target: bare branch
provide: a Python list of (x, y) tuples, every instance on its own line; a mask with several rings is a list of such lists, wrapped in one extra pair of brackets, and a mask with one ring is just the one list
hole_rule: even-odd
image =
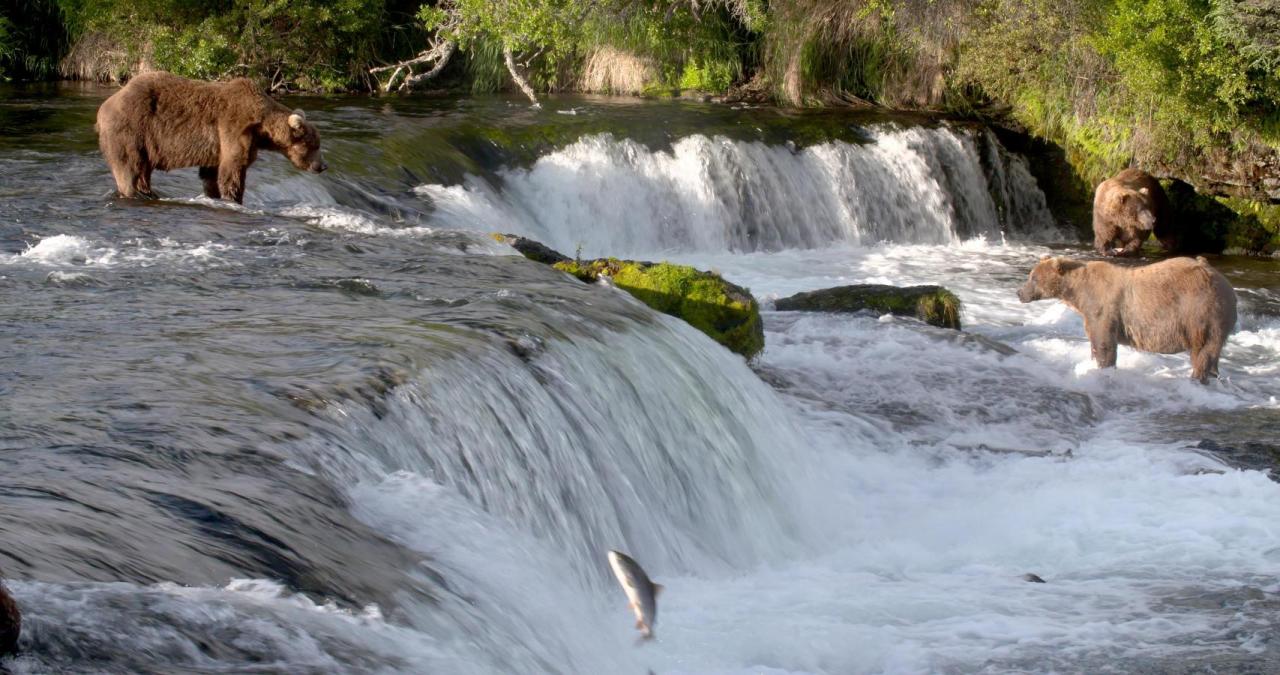
[[(419, 53), (414, 57), (398, 63), (373, 68), (368, 71), (372, 76), (390, 70), (392, 74), (383, 87), (383, 91), (390, 92), (394, 88), (401, 75), (405, 75), (405, 79), (400, 82), (399, 90), (406, 90), (421, 81), (432, 78), (439, 74), (447, 64), (456, 48), (456, 44), (451, 41), (434, 41), (429, 49)], [(427, 72), (415, 75), (412, 67), (418, 64), (431, 62), (435, 62), (432, 68)]]
[(530, 100), (535, 108), (541, 107), (535, 92), (523, 75), (518, 72), (514, 58), (513, 52), (511, 46), (504, 46), (504, 60), (507, 68), (513, 80), (521, 90)]
[(406, 77), (398, 89), (403, 90), (411, 88), (419, 82), (427, 80), (435, 77), (442, 71), (449, 61), (456, 48), (456, 44), (451, 41), (445, 41), (439, 47), (440, 51), (435, 64), (430, 71), (419, 74)]

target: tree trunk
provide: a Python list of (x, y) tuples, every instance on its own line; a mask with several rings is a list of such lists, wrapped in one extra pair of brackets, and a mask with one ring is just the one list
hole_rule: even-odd
[(505, 45), (504, 50), (504, 58), (506, 66), (513, 80), (521, 90), (530, 100), (534, 108), (541, 108), (535, 92), (526, 79), (518, 72), (511, 47)]

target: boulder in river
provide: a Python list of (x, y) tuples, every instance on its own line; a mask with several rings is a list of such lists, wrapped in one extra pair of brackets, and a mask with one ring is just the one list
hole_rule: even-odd
[(764, 347), (764, 332), (757, 302), (748, 290), (724, 280), (717, 274), (682, 265), (604, 258), (589, 260), (573, 260), (535, 241), (515, 235), (496, 234), (495, 238), (508, 244), (530, 259), (547, 264), (589, 283), (605, 278), (657, 311), (680, 318), (729, 349), (749, 359), (759, 353)]
[(913, 317), (937, 327), (961, 329), (960, 315), (961, 303), (958, 297), (944, 287), (933, 285), (903, 287), (875, 284), (862, 284), (837, 287), (801, 293), (776, 301), (775, 308), (782, 311), (804, 311), (847, 312), (870, 311)]

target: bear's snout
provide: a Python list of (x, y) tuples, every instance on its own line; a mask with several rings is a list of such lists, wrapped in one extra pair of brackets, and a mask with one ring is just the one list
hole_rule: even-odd
[(323, 160), (319, 160), (321, 161), (312, 162), (310, 166), (309, 165), (309, 170), (314, 173), (321, 173), (327, 170), (328, 166)]
[(1032, 302), (1039, 299), (1033, 289), (1032, 289), (1029, 284), (1020, 288), (1017, 293), (1020, 302), (1025, 303)]

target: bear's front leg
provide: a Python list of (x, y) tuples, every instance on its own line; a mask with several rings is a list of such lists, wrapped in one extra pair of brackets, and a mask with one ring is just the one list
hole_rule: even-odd
[(246, 173), (246, 167), (232, 163), (223, 162), (218, 168), (218, 187), (222, 198), (242, 204), (244, 191), (244, 181)]
[(1100, 223), (1095, 218), (1094, 227), (1095, 236), (1094, 241), (1094, 248), (1096, 253), (1100, 255), (1107, 256), (1111, 255), (1110, 243), (1114, 236), (1112, 229)]
[(1128, 238), (1123, 247), (1116, 251), (1116, 256), (1129, 257), (1136, 256), (1140, 251), (1141, 247), (1149, 233), (1147, 233), (1142, 236), (1136, 236)]
[(1117, 358), (1118, 342), (1113, 323), (1105, 320), (1099, 320), (1091, 322), (1086, 322), (1086, 331), (1091, 344), (1091, 354), (1098, 368), (1111, 368), (1116, 366)]
[(220, 146), (220, 158), (217, 172), (218, 178), (218, 187), (222, 198), (242, 204), (246, 172), (251, 159), (249, 142), (247, 137), (241, 137), (234, 134), (223, 134)]

